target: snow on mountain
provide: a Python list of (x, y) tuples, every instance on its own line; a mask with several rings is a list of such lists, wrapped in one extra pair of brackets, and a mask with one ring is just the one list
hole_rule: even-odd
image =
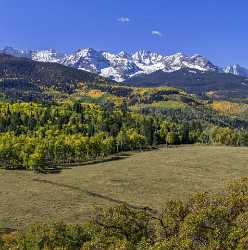
[(75, 52), (75, 53), (65, 57), (65, 58), (61, 60), (61, 63), (67, 66), (72, 67), (83, 70), (89, 71), (95, 73), (100, 74), (102, 69), (105, 68), (109, 67), (109, 64), (107, 60), (103, 57), (101, 53), (91, 48), (86, 48), (88, 49), (80, 49)]
[(89, 48), (87, 49), (81, 49), (77, 51), (73, 54), (68, 56), (61, 60), (61, 63), (67, 66), (73, 67), (75, 68), (84, 70), (99, 74), (105, 77), (107, 77), (119, 82), (123, 81), (130, 76), (140, 70), (131, 60), (130, 56), (124, 52), (120, 52), (119, 54), (115, 54), (104, 51), (99, 52), (93, 49)]
[(219, 69), (220, 68), (216, 66), (207, 59), (204, 57), (198, 54), (193, 55), (191, 58), (190, 58), (193, 64), (193, 68), (197, 69), (197, 67), (199, 67), (198, 69), (201, 71), (218, 71)]
[(60, 63), (60, 62), (66, 55), (61, 53), (57, 53), (54, 49), (48, 49), (50, 50), (33, 51), (32, 54), (32, 60), (43, 62), (49, 62), (56, 63)]
[(229, 73), (240, 76), (247, 77), (248, 77), (248, 69), (245, 68), (240, 66), (239, 64), (233, 64), (235, 65), (230, 65), (226, 66), (223, 70), (225, 73)]
[(204, 72), (209, 71), (216, 71), (235, 74), (235, 75), (248, 76), (248, 70), (237, 65), (230, 65), (223, 69), (221, 69), (202, 56), (197, 54), (190, 57), (182, 53), (178, 53), (167, 56), (152, 52), (143, 50), (138, 51), (133, 54), (129, 54), (123, 51), (117, 54), (104, 51), (98, 51), (91, 48), (86, 48), (80, 49), (69, 55), (59, 53), (52, 49), (37, 51), (31, 51), (17, 50), (9, 47), (0, 50), (0, 53), (10, 54), (11, 55), (21, 57), (26, 57), (37, 61), (59, 63), (71, 67), (95, 73), (114, 80), (120, 82), (124, 81), (133, 76), (141, 74), (150, 74), (157, 71), (172, 72), (182, 69), (197, 70)]
[(148, 51), (141, 50), (136, 52), (131, 56), (131, 57), (133, 61), (140, 69), (135, 75), (142, 73), (145, 74), (149, 74), (159, 70), (164, 70), (166, 66), (164, 63), (164, 58), (162, 55)]
[(162, 62), (164, 58), (163, 56), (157, 53), (152, 53), (154, 52), (141, 50), (133, 54), (132, 57), (133, 61), (138, 64), (143, 65), (149, 66), (152, 65)]
[(173, 72), (179, 70), (183, 68), (196, 69), (202, 71), (214, 71), (218, 70), (218, 68), (205, 58), (199, 55), (195, 55), (191, 57), (186, 56), (182, 53), (177, 53), (173, 55), (167, 56), (163, 56), (159, 54), (150, 52), (140, 51), (135, 53), (132, 57), (135, 62), (144, 72), (144, 73), (149, 74), (159, 70), (161, 70), (165, 72)]
[(123, 51), (118, 54), (115, 54), (107, 52), (102, 52), (102, 56), (109, 62), (109, 67), (105, 68), (101, 70), (101, 75), (105, 77), (108, 77), (116, 81), (121, 82), (125, 80), (141, 70), (132, 60), (130, 55)]
[(61, 59), (65, 57), (65, 54), (58, 53), (54, 50), (53, 49), (37, 51), (25, 50), (21, 50), (15, 49), (11, 47), (6, 47), (2, 49), (1, 48), (0, 53), (2, 53), (10, 55), (17, 57), (23, 57), (31, 59), (36, 61), (47, 62), (60, 62)]
[(217, 71), (218, 69), (218, 67), (212, 64), (210, 61), (203, 57), (199, 55), (194, 55), (191, 57), (189, 57), (181, 53), (178, 53), (173, 55), (165, 57), (165, 61), (167, 68), (168, 69), (163, 71), (171, 72), (179, 70), (183, 68), (195, 69), (201, 71)]

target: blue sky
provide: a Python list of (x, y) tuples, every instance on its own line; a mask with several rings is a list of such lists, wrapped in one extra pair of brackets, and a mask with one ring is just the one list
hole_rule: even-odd
[(115, 52), (122, 50), (132, 52), (138, 49), (147, 49), (165, 54), (169, 54), (180, 51), (190, 55), (196, 53), (202, 54), (217, 64), (222, 65), (233, 63), (239, 63), (244, 66), (248, 67), (248, 0), (242, 0), (152, 0), (33, 0), (0, 0), (0, 48), (8, 45), (20, 48), (40, 49), (53, 48), (65, 52), (70, 52), (79, 48), (90, 47), (100, 50), (108, 50)]

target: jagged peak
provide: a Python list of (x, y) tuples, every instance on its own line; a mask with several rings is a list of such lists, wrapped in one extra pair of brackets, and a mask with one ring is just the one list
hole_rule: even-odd
[(87, 55), (94, 54), (99, 54), (101, 53), (96, 50), (92, 48), (81, 48), (79, 49), (74, 53), (77, 54)]
[(247, 77), (248, 77), (248, 69), (244, 67), (240, 66), (240, 64), (235, 64), (231, 65), (228, 65), (223, 68), (224, 73), (229, 73), (240, 76)]
[(193, 59), (197, 58), (201, 58), (205, 59), (205, 57), (199, 54), (194, 54), (190, 57)]
[(175, 58), (188, 58), (188, 57), (185, 53), (181, 52), (176, 52), (178, 53), (172, 54), (166, 57)]
[(120, 51), (118, 54), (118, 56), (125, 58), (129, 58), (130, 57), (129, 53), (128, 53), (125, 51)]
[(19, 57), (26, 57), (37, 61), (50, 62), (55, 62), (79, 69), (84, 69), (96, 73), (103, 74), (108, 77), (119, 79), (126, 79), (133, 75), (140, 74), (149, 74), (159, 70), (166, 72), (171, 72), (183, 69), (198, 70), (203, 72), (210, 71), (216, 71), (248, 76), (248, 70), (237, 64), (233, 65), (229, 65), (222, 69), (216, 66), (206, 58), (199, 54), (196, 54), (189, 56), (181, 52), (169, 55), (165, 55), (147, 50), (142, 49), (130, 54), (125, 51), (121, 51), (118, 53), (114, 53), (106, 51), (98, 51), (92, 48), (81, 48), (74, 52), (68, 55), (59, 53), (54, 49), (49, 49), (33, 51), (17, 50), (10, 46), (7, 46), (3, 49), (0, 52)]

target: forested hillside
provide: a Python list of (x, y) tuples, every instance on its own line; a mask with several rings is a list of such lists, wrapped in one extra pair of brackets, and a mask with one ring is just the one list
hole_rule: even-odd
[(183, 89), (188, 92), (193, 93), (200, 95), (204, 95), (219, 99), (247, 98), (248, 92), (248, 80), (247, 78), (234, 75), (216, 72), (204, 72), (196, 70), (182, 69), (171, 73), (160, 71), (155, 72), (149, 75), (140, 75), (130, 78), (127, 82), (139, 87), (150, 87), (169, 86), (177, 88)]
[(93, 84), (106, 84), (111, 82), (104, 78), (92, 73), (67, 67), (54, 63), (49, 63), (37, 62), (24, 58), (19, 58), (3, 54), (0, 54), (0, 85), (1, 97), (5, 99), (17, 101), (19, 100), (34, 101), (51, 101), (55, 99), (54, 94), (55, 92), (57, 96), (61, 96), (71, 94), (80, 89), (82, 89), (86, 86)]
[(21, 58), (10, 56), (11, 55), (0, 54), (0, 76), (3, 80), (4, 78), (23, 79), (32, 82), (52, 84), (61, 83), (59, 84), (66, 83), (73, 83), (81, 81), (86, 83), (95, 82), (99, 82), (103, 81), (104, 83), (104, 78), (92, 73), (86, 71), (73, 69), (59, 64), (54, 63), (50, 63), (36, 62), (25, 58)]
[[(174, 145), (179, 144), (192, 144), (196, 143), (233, 145), (238, 146), (248, 146), (247, 120), (223, 115), (209, 108), (188, 106), (180, 109), (166, 108), (166, 102), (163, 110), (146, 111), (146, 108), (139, 111), (133, 106), (128, 106), (125, 99), (119, 104), (106, 100), (99, 104), (76, 102), (70, 102), (62, 104), (53, 104), (17, 103), (13, 104), (5, 103), (0, 103), (0, 163), (2, 167), (12, 168), (36, 169), (41, 167), (77, 163), (102, 158), (121, 151), (150, 148), (160, 144)], [(170, 106), (172, 103), (167, 101)]]

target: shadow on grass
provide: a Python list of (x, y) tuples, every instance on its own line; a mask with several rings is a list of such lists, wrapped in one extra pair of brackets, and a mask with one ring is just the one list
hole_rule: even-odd
[(64, 163), (50, 164), (51, 163), (41, 165), (36, 167), (32, 169), (27, 169), (20, 165), (16, 166), (9, 166), (1, 167), (0, 165), (0, 169), (2, 169), (10, 171), (33, 171), (38, 174), (58, 174), (64, 169), (72, 169), (73, 167), (77, 167), (89, 165), (94, 165), (102, 163), (114, 161), (123, 160), (129, 157), (132, 154), (126, 153), (119, 153), (121, 154), (110, 156), (105, 158), (101, 158), (87, 161), (68, 163)]
[(129, 154), (124, 154), (120, 155), (116, 155), (109, 158), (96, 160), (88, 162), (87, 162), (80, 164), (80, 166), (89, 165), (93, 165), (107, 162), (116, 161), (123, 160), (129, 157), (131, 155)]
[(157, 210), (154, 209), (147, 206), (140, 206), (133, 204), (128, 203), (128, 202), (117, 199), (101, 194), (77, 187), (70, 185), (59, 183), (47, 180), (37, 179), (33, 179), (33, 181), (41, 183), (49, 184), (55, 186), (65, 188), (79, 192), (85, 193), (87, 195), (95, 198), (99, 198), (116, 204), (120, 205), (122, 204), (134, 209), (146, 210), (155, 213), (157, 213)]
[(126, 151), (115, 154), (105, 158), (91, 159), (93, 160), (84, 161), (80, 162), (62, 163), (58, 163), (54, 164), (51, 162), (46, 163), (36, 167), (32, 169), (28, 169), (22, 166), (23, 165), (18, 165), (0, 166), (0, 169), (8, 170), (21, 171), (33, 171), (38, 174), (58, 174), (64, 169), (72, 169), (73, 167), (77, 167), (89, 165), (94, 165), (107, 162), (123, 160), (127, 158), (128, 158), (134, 154), (143, 152), (148, 151), (152, 151), (160, 149), (157, 147), (151, 147), (149, 148), (143, 148), (142, 150)]
[(75, 167), (79, 167), (91, 165), (95, 165), (108, 162), (115, 161), (123, 160), (129, 157), (131, 155), (129, 154), (125, 154), (121, 155), (117, 155), (113, 156), (103, 159), (90, 160), (90, 161), (79, 162), (73, 163), (59, 164), (55, 165), (60, 169), (62, 170), (65, 169), (71, 169)]

